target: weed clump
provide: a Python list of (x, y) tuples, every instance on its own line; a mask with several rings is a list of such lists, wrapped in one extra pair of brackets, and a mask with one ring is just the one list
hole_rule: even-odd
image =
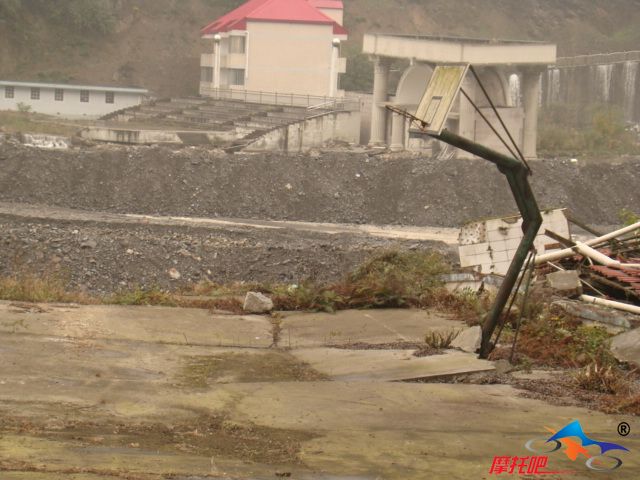
[(457, 338), (461, 331), (455, 330), (450, 330), (445, 332), (437, 331), (432, 331), (426, 334), (425, 338), (425, 342), (428, 347), (438, 350), (443, 350), (449, 348), (454, 340)]
[(632, 388), (632, 383), (629, 378), (629, 374), (625, 374), (616, 366), (612, 365), (604, 366), (595, 362), (580, 370), (574, 375), (574, 380), (577, 386), (583, 389), (607, 394), (630, 395)]
[(441, 254), (429, 252), (406, 252), (388, 251), (375, 256), (360, 266), (342, 281), (328, 286), (320, 286), (312, 282), (307, 282), (300, 285), (273, 288), (275, 308), (279, 310), (311, 310), (332, 312), (338, 310), (353, 308), (395, 308), (433, 306), (437, 297), (437, 290), (443, 285), (439, 277), (451, 269)]

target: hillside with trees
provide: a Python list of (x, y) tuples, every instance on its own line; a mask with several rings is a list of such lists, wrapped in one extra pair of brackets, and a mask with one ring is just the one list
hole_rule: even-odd
[[(0, 0), (0, 78), (19, 80), (80, 82), (145, 86), (159, 96), (195, 94), (198, 86), (200, 45), (199, 28), (244, 1), (236, 0)], [(428, 35), (447, 35), (556, 41), (561, 55), (640, 49), (640, 0), (532, 0), (528, 1), (502, 0), (345, 0), (345, 23), (351, 36), (343, 48), (349, 60), (348, 74), (343, 78), (343, 88), (368, 91), (371, 80), (371, 65), (367, 57), (360, 53), (362, 36), (366, 32), (391, 32)]]

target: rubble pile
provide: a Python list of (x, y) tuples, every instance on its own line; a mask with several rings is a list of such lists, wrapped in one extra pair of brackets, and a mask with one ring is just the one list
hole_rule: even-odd
[(536, 262), (541, 274), (547, 274), (547, 283), (556, 292), (570, 292), (566, 296), (578, 298), (582, 301), (640, 315), (640, 222), (617, 231), (583, 242), (559, 238), (551, 232), (544, 232), (563, 242), (567, 248), (537, 257)]

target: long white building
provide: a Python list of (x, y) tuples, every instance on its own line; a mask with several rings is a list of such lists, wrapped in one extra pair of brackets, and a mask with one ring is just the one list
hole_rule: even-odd
[(133, 88), (111, 87), (42, 83), (9, 81), (0, 81), (0, 110), (18, 111), (23, 108), (27, 108), (32, 112), (58, 116), (65, 118), (98, 118), (118, 110), (135, 106), (141, 104), (143, 99), (148, 93), (147, 89)]

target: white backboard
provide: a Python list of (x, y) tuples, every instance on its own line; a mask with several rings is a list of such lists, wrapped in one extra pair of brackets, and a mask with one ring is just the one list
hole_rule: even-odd
[(459, 92), (468, 69), (468, 65), (448, 65), (436, 67), (420, 103), (416, 111), (415, 117), (424, 123), (422, 130), (430, 134), (438, 135), (442, 132), (454, 102)]

